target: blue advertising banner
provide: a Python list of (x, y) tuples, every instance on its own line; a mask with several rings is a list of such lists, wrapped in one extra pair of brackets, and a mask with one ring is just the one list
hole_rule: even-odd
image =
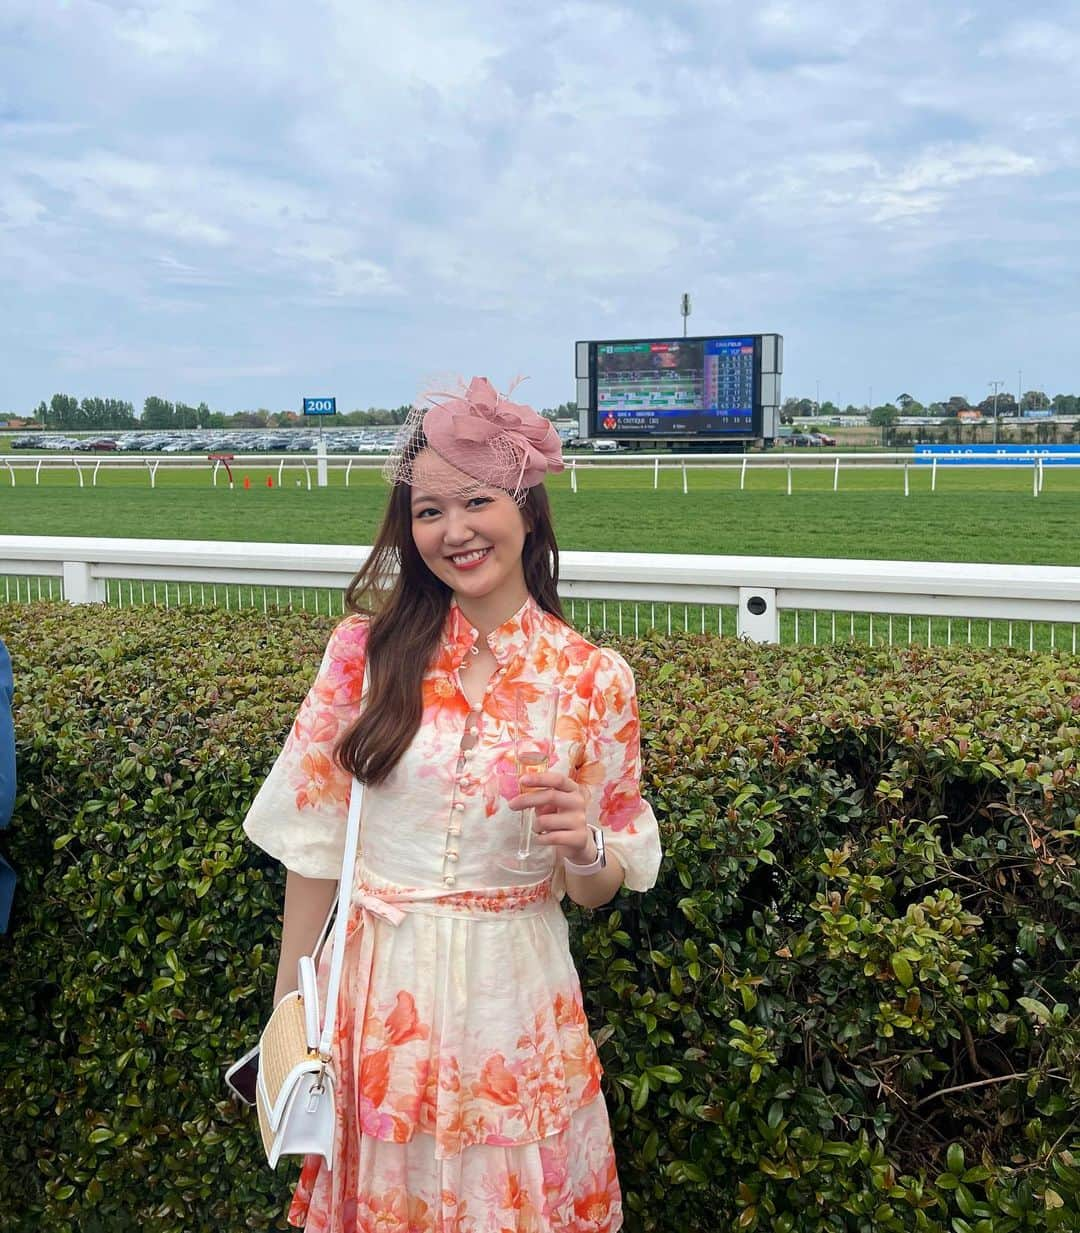
[(304, 397), (303, 402), (303, 415), (336, 415), (336, 398), (314, 397)]
[(1032, 465), (1037, 458), (1042, 458), (1044, 466), (1080, 466), (1080, 444), (1025, 445), (1011, 444), (973, 444), (969, 445), (919, 444), (914, 446), (915, 462), (931, 465), (936, 458), (938, 465)]

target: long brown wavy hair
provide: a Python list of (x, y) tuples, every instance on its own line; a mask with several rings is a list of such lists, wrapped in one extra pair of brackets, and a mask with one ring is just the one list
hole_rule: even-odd
[[(367, 645), (369, 680), (364, 710), (336, 745), (335, 758), (342, 768), (365, 783), (381, 783), (390, 774), (414, 739), (422, 718), (422, 678), (433, 657), (449, 611), (453, 591), (426, 566), (412, 539), (411, 487), (404, 483), (395, 484), (371, 553), (345, 590), (346, 609), (370, 617)], [(557, 591), (559, 560), (549, 499), (542, 484), (528, 489), (522, 511), (527, 531), (522, 552), (524, 577), (530, 595), (545, 610), (565, 621)]]

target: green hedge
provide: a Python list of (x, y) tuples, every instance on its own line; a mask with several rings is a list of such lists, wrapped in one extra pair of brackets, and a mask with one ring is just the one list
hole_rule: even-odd
[[(648, 792), (660, 817), (667, 854), (658, 890), (573, 919), (576, 953), (605, 1071), (630, 1229), (996, 1233), (1080, 1227), (1080, 983), (1076, 849), (1080, 666), (1068, 657), (954, 649), (778, 648), (691, 636), (620, 642), (640, 681)], [(283, 871), (246, 842), (238, 826), (316, 667), (331, 622), (306, 616), (40, 606), (0, 608), (0, 630), (14, 658), (20, 787), (15, 821), (3, 844), (21, 877), (10, 936), (0, 940), (0, 1227), (22, 1230), (182, 1233), (282, 1228), (295, 1168), (265, 1169), (252, 1118), (225, 1097), (220, 1066), (248, 1046), (270, 1005)]]

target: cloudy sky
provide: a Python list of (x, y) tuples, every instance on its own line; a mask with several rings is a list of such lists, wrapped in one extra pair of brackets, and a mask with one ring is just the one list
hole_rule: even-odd
[(518, 372), (532, 378), (518, 393), (546, 406), (574, 397), (572, 340), (679, 333), (679, 294), (693, 293), (692, 332), (779, 331), (786, 337), (785, 393), (853, 401), (986, 395), (988, 380), (1080, 393), (1080, 19), (1075, 1), (947, 3), (937, 0), (732, 3), (726, 0), (623, 3), (450, 0), (260, 0), (4, 0), (0, 8), (0, 410), (24, 410), (55, 392), (206, 400), (216, 409), (295, 406), (302, 394), (336, 394), (342, 409), (407, 402), (432, 374), (484, 372), (502, 386)]

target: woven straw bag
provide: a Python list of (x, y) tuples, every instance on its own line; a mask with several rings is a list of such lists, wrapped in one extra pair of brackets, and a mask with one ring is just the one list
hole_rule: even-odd
[[(313, 954), (299, 959), (299, 989), (281, 998), (260, 1036), (256, 1103), (261, 1136), (270, 1167), (275, 1167), (282, 1156), (316, 1154), (324, 1157), (327, 1169), (332, 1169), (335, 1120), (335, 1073), (331, 1055), (350, 897), (357, 850), (363, 787), (354, 777), (351, 790), (344, 856), (336, 900), (330, 911)], [(333, 944), (324, 1018), (320, 1013), (316, 976), (319, 955), (328, 933), (331, 920), (335, 920)]]

